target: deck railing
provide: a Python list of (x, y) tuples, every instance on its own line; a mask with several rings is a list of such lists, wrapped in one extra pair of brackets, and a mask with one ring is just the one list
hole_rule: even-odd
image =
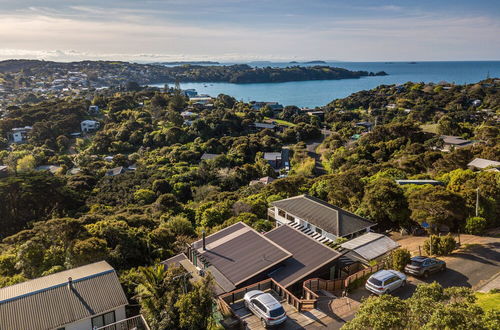
[(132, 317), (110, 324), (107, 325), (96, 329), (94, 330), (150, 330), (150, 329), (142, 315), (138, 315), (133, 317)]

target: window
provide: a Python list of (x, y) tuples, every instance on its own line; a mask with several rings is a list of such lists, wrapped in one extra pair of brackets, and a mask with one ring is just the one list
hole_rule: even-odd
[(280, 209), (278, 209), (278, 215), (282, 217), (285, 217), (286, 214), (284, 213), (286, 212)]
[(116, 312), (112, 311), (95, 317), (91, 319), (92, 325), (92, 329), (94, 329), (108, 325), (113, 323), (116, 322), (115, 313)]
[(257, 300), (253, 300), (252, 302), (255, 307), (256, 307), (263, 312), (267, 311), (266, 310), (264, 306), (265, 305), (263, 305)]
[(295, 219), (295, 217), (291, 215), (287, 214), (286, 218), (291, 221), (294, 221)]
[(394, 277), (396, 276), (392, 277), (386, 280), (384, 284), (385, 285), (386, 285), (396, 282), (398, 279), (398, 277)]
[(321, 235), (323, 234), (322, 231), (322, 229), (321, 228), (317, 228), (316, 226), (315, 232)]

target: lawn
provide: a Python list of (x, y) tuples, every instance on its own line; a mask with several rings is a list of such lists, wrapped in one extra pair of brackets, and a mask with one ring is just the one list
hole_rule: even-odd
[(287, 126), (292, 127), (296, 126), (296, 124), (283, 120), (278, 119), (274, 119), (267, 117), (265, 117), (266, 120), (270, 120), (276, 122), (278, 124)]
[(420, 127), (424, 132), (426, 132), (435, 134), (439, 133), (437, 132), (438, 124), (424, 124), (420, 125)]
[(485, 310), (491, 310), (495, 309), (500, 310), (500, 291), (498, 291), (493, 293), (491, 292), (488, 293), (476, 292), (476, 297), (478, 298), (477, 303)]

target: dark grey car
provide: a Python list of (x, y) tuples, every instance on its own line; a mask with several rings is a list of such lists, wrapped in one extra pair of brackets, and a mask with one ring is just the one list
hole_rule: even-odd
[(411, 275), (427, 277), (432, 273), (446, 270), (446, 263), (441, 260), (433, 258), (421, 256), (411, 258), (410, 263), (406, 265), (405, 269), (405, 273), (411, 274)]

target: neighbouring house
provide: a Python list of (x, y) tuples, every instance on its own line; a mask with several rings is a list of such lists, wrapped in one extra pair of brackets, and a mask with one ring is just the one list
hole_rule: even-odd
[(88, 109), (88, 113), (92, 115), (98, 115), (100, 113), (99, 106), (95, 105), (90, 105)]
[(423, 185), (427, 184), (434, 185), (444, 185), (444, 183), (440, 181), (428, 179), (418, 179), (414, 180), (395, 180), (395, 182), (399, 185), (406, 185), (410, 184), (419, 185)]
[(350, 251), (344, 255), (353, 260), (357, 260), (366, 265), (375, 260), (376, 261), (380, 260), (393, 250), (397, 249), (400, 245), (390, 238), (382, 234), (369, 232), (344, 243), (341, 244), (341, 248), (348, 251)]
[(267, 106), (272, 110), (275, 112), (279, 112), (283, 110), (284, 109), (283, 105), (282, 105), (277, 102), (258, 102), (252, 101), (254, 102), (250, 102), (252, 109), (257, 111), (266, 106)]
[(0, 329), (43, 330), (87, 330), (99, 328), (126, 318), (125, 307), (128, 302), (115, 271), (106, 261), (91, 264), (34, 279), (0, 289)]
[(187, 90), (182, 90), (181, 92), (183, 95), (188, 97), (189, 98), (193, 98), (197, 96), (198, 96), (198, 94), (196, 90), (194, 89), (185, 89)]
[(324, 120), (324, 111), (320, 110), (316, 110), (314, 111), (306, 111), (307, 115), (311, 116), (315, 116), (319, 118), (321, 122), (322, 121)]
[(57, 174), (62, 168), (61, 166), (55, 165), (42, 165), (35, 168), (36, 171), (47, 171), (53, 174)]
[(386, 107), (387, 109), (392, 110), (396, 109), (397, 107), (397, 105), (395, 104), (388, 104)]
[(272, 202), (268, 210), (268, 217), (276, 221), (277, 226), (288, 224), (293, 224), (302, 230), (325, 242), (332, 242), (341, 237), (349, 239), (356, 237), (370, 231), (370, 229), (377, 224), (357, 215), (330, 204), (322, 200), (312, 196), (306, 195), (300, 195), (289, 198)]
[(500, 170), (500, 162), (486, 159), (479, 158), (475, 158), (474, 160), (469, 163), (468, 163), (467, 167), (473, 170), (481, 170), (494, 171), (499, 172)]
[(191, 102), (194, 104), (205, 105), (212, 103), (213, 100), (212, 97), (206, 96), (199, 96), (195, 97), (190, 97), (189, 100)]
[(275, 130), (277, 126), (275, 124), (269, 123), (265, 123), (255, 122), (254, 125), (255, 128), (259, 130), (268, 129)]
[(110, 155), (111, 156), (106, 156), (102, 158), (107, 162), (112, 162), (114, 158), (114, 157)]
[(327, 279), (334, 275), (340, 253), (296, 230), (288, 226), (276, 228), (265, 234), (261, 234), (242, 222), (239, 222), (191, 244), (185, 253), (178, 255), (163, 262), (167, 267), (173, 265), (182, 266), (195, 277), (201, 276), (206, 272), (210, 272), (216, 281), (216, 294), (222, 294), (270, 278), (275, 280), (286, 288), (291, 288), (296, 284), (301, 284), (306, 279), (313, 277), (323, 277)]
[(69, 169), (66, 174), (69, 175), (76, 175), (80, 173), (81, 173), (81, 169), (78, 167), (74, 167), (70, 169)]
[(222, 154), (213, 154), (209, 153), (205, 153), (201, 156), (201, 160), (210, 160), (215, 158), (221, 155)]
[(113, 168), (106, 171), (105, 176), (116, 176), (122, 174), (126, 172), (126, 169), (122, 166), (114, 168)]
[(480, 106), (482, 103), (482, 101), (478, 99), (472, 101), (472, 105), (476, 107)]
[(81, 122), (81, 130), (83, 133), (87, 133), (96, 131), (100, 127), (100, 123), (98, 121), (92, 120), (85, 120)]
[(467, 147), (472, 145), (476, 142), (474, 141), (469, 141), (457, 136), (441, 136), (441, 137), (443, 141), (443, 147), (442, 151), (446, 151), (447, 152), (452, 150), (453, 149)]
[(261, 184), (266, 185), (272, 183), (275, 179), (271, 177), (267, 176), (265, 177), (263, 177), (257, 180), (254, 180), (250, 181), (249, 185), (252, 186), (252, 185)]
[(0, 165), (0, 178), (3, 177), (9, 176), (8, 175), (8, 166), (4, 165)]
[(8, 140), (15, 143), (21, 143), (26, 141), (32, 128), (31, 126), (24, 126), (26, 127), (13, 128), (8, 134)]
[(361, 121), (363, 122), (357, 122), (355, 125), (355, 126), (362, 127), (368, 130), (372, 130), (371, 129), (373, 125), (372, 123), (365, 121)]
[(289, 155), (289, 149), (285, 148), (284, 148), (279, 152), (265, 152), (263, 157), (271, 166), (275, 171), (279, 172), (280, 169), (290, 170)]

